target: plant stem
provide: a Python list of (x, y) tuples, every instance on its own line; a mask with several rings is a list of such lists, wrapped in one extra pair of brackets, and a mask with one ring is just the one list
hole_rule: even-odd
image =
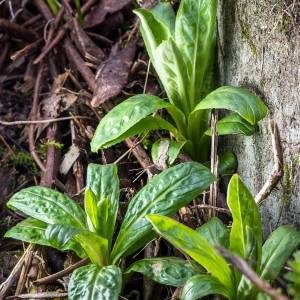
[(83, 26), (83, 20), (81, 11), (81, 7), (80, 0), (75, 0), (76, 7), (78, 15), (78, 21), (80, 24), (82, 28)]
[(47, 0), (47, 2), (51, 9), (54, 15), (57, 16), (58, 10), (58, 9), (54, 1), (52, 0)]

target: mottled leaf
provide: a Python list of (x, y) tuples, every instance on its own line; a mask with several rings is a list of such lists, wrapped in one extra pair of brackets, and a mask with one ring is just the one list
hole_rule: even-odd
[(122, 277), (120, 268), (116, 266), (106, 266), (102, 268), (95, 264), (86, 266), (76, 269), (72, 275), (69, 285), (68, 292), (68, 296), (69, 300), (118, 300), (122, 285)]
[(192, 162), (178, 165), (170, 168), (156, 176), (131, 200), (112, 252), (112, 263), (117, 262), (124, 252), (131, 248), (132, 253), (138, 249), (135, 244), (142, 238), (150, 233), (152, 227), (150, 222), (145, 217), (146, 214), (158, 214), (168, 216), (172, 216), (182, 207), (187, 204), (208, 187), (211, 183), (215, 181), (216, 177), (211, 173), (205, 167), (198, 163)]
[(87, 222), (85, 213), (78, 204), (67, 196), (59, 192), (46, 187), (36, 186), (28, 188), (22, 190), (13, 196), (7, 204), (8, 207), (14, 210), (18, 209), (26, 214), (44, 222), (51, 224), (59, 224), (72, 227), (83, 228), (87, 229)]
[(169, 218), (157, 215), (147, 215), (147, 217), (152, 223), (156, 232), (161, 235), (176, 247), (185, 252), (220, 280), (223, 285), (224, 285), (231, 296), (235, 294), (233, 283), (233, 275), (225, 260), (221, 257), (211, 245), (195, 231), (188, 227)]
[(228, 291), (225, 286), (221, 283), (219, 279), (214, 276), (206, 275), (196, 275), (189, 279), (184, 286), (180, 294), (180, 300), (195, 300), (213, 294), (219, 294), (229, 299), (232, 299)]
[(216, 245), (220, 246), (226, 249), (229, 249), (230, 237), (230, 233), (222, 222), (221, 220), (216, 217), (213, 217), (212, 219), (196, 229), (196, 232), (204, 238), (209, 244), (213, 246)]

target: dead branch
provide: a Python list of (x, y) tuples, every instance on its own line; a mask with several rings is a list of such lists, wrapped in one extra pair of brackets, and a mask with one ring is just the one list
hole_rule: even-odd
[(263, 202), (270, 194), (274, 188), (275, 188), (282, 178), (284, 174), (284, 164), (282, 144), (280, 133), (279, 129), (275, 120), (270, 120), (271, 134), (273, 151), (274, 161), (274, 166), (268, 180), (258, 194), (256, 195), (255, 200), (258, 206), (260, 206)]
[[(211, 171), (217, 178), (218, 176), (218, 157), (217, 153), (218, 139), (217, 127), (218, 117), (213, 115), (212, 114), (211, 127), (212, 131), (211, 150)], [(219, 190), (218, 181), (216, 181), (210, 185), (210, 197), (209, 202), (210, 206), (216, 207), (218, 198)], [(210, 219), (213, 217), (217, 216), (217, 210), (210, 210), (209, 213), (208, 218)]]
[(76, 269), (80, 267), (86, 266), (90, 261), (90, 258), (88, 257), (71, 266), (61, 271), (54, 274), (40, 279), (33, 282), (34, 285), (39, 286), (44, 284), (48, 284), (56, 281), (56, 280), (61, 278), (71, 273)]
[(288, 298), (284, 295), (280, 293), (276, 290), (268, 283), (259, 277), (248, 265), (246, 261), (242, 259), (239, 255), (235, 254), (233, 254), (230, 252), (218, 246), (214, 246), (217, 250), (220, 255), (229, 263), (233, 265), (240, 273), (244, 275), (256, 286), (263, 292), (265, 293), (273, 299), (278, 300), (288, 300)]
[(66, 298), (68, 297), (68, 293), (47, 292), (46, 292), (42, 293), (35, 293), (23, 294), (7, 297), (6, 300), (21, 299), (38, 299), (51, 298), (49, 299), (57, 298), (61, 299)]
[(23, 41), (31, 43), (37, 40), (39, 37), (36, 32), (30, 29), (28, 29), (22, 26), (4, 19), (0, 18), (0, 33), (5, 33), (12, 37), (23, 40)]
[(225, 214), (229, 217), (232, 217), (232, 214), (230, 210), (225, 208), (216, 207), (208, 205), (202, 204), (198, 204), (200, 205), (190, 206), (191, 209), (208, 209), (217, 211)]

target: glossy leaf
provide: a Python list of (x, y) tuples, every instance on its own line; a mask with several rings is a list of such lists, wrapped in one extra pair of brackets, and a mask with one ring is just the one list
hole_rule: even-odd
[(150, 95), (142, 94), (135, 96), (131, 97), (112, 109), (102, 120), (98, 126), (94, 135), (93, 139), (91, 143), (91, 148), (93, 152), (97, 152), (99, 148), (104, 148), (108, 147), (109, 143), (116, 139), (127, 131), (133, 126), (143, 119), (148, 115), (162, 108), (166, 108), (173, 105), (157, 97)]
[(146, 117), (138, 122), (138, 123), (134, 125), (121, 135), (119, 136), (115, 139), (105, 144), (105, 148), (109, 147), (118, 143), (128, 138), (138, 134), (146, 132), (150, 130), (162, 130), (162, 129), (170, 131), (177, 139), (181, 140), (185, 140), (185, 138), (175, 127), (165, 120), (159, 117), (152, 116), (154, 117)]
[(45, 234), (47, 239), (52, 247), (59, 249), (65, 246), (66, 243), (77, 234), (83, 231), (85, 229), (80, 228), (70, 227), (62, 225), (50, 224), (47, 228)]
[(188, 227), (169, 218), (156, 215), (146, 215), (153, 225), (156, 232), (161, 235), (176, 247), (185, 252), (219, 279), (225, 286), (230, 295), (235, 295), (232, 279), (232, 272), (225, 261), (208, 242), (195, 231)]
[[(154, 258), (144, 259), (137, 261), (127, 268), (124, 274), (130, 273), (134, 271), (139, 272), (148, 277), (161, 284), (166, 285), (170, 285), (176, 287), (182, 287), (185, 282), (193, 276), (200, 274), (193, 269), (188, 261), (175, 257), (163, 257), (161, 258)], [(204, 272), (207, 271), (201, 266), (195, 262), (197, 267)]]
[[(227, 151), (227, 152), (219, 157), (218, 172), (221, 175), (230, 175), (234, 173), (237, 167), (237, 161), (236, 157), (231, 151)], [(211, 162), (209, 162), (204, 164), (210, 171), (211, 169)]]
[(231, 110), (236, 112), (253, 125), (266, 116), (267, 108), (263, 102), (259, 98), (245, 90), (241, 88), (235, 87), (225, 86), (217, 89), (204, 98), (195, 108), (193, 113), (198, 110), (215, 108), (220, 109), (224, 109)]
[(18, 209), (26, 214), (44, 222), (51, 224), (59, 224), (72, 227), (83, 228), (87, 228), (86, 214), (78, 204), (67, 196), (49, 188), (37, 186), (24, 189), (13, 196), (7, 204), (8, 207), (14, 210)]
[(154, 15), (150, 11), (143, 9), (137, 9), (132, 11), (140, 18), (140, 30), (147, 49), (147, 51), (152, 63), (156, 70), (156, 64), (155, 55), (157, 47), (165, 40), (168, 40), (171, 34), (167, 26), (166, 26), (161, 22), (155, 19)]
[[(256, 124), (254, 125), (251, 124), (246, 120), (236, 113), (234, 113), (220, 120), (217, 125), (217, 129), (218, 135), (237, 134), (246, 135), (244, 136), (249, 136), (253, 135), (256, 131), (257, 127)], [(207, 130), (204, 134), (211, 136), (211, 127), (207, 129)]]
[(161, 81), (162, 81), (168, 96), (171, 103), (185, 113), (186, 117), (188, 117), (191, 111), (191, 107), (188, 92), (188, 85), (189, 81), (187, 73), (187, 69), (181, 53), (179, 49), (174, 40), (171, 38), (164, 42), (158, 47), (155, 55), (157, 64), (157, 68), (159, 68), (159, 72)]
[[(260, 275), (262, 279), (267, 280), (271, 280), (275, 278), (279, 273), (283, 266), (285, 262), (293, 251), (300, 241), (300, 233), (296, 231), (293, 227), (284, 225), (276, 229), (270, 236), (265, 243), (263, 247), (262, 254), (262, 267), (260, 271)], [(271, 269), (271, 273), (267, 271)]]
[(196, 232), (204, 238), (209, 244), (213, 246), (216, 245), (220, 246), (226, 249), (229, 249), (230, 237), (230, 233), (220, 219), (216, 217), (213, 217), (212, 219), (196, 229)]
[(154, 161), (158, 161), (159, 159), (159, 146), (161, 141), (165, 140), (169, 140), (169, 147), (167, 153), (168, 157), (167, 161), (167, 165), (170, 166), (173, 164), (183, 146), (185, 145), (186, 141), (180, 142), (175, 141), (167, 138), (163, 138), (155, 142), (152, 146), (151, 150), (152, 160)]
[(72, 275), (69, 285), (68, 292), (68, 296), (69, 300), (118, 300), (122, 285), (122, 277), (120, 268), (116, 266), (106, 266), (101, 269), (98, 265), (93, 264), (76, 269)]
[[(119, 180), (117, 174), (117, 166), (111, 164), (107, 165), (89, 164), (87, 174), (87, 190), (91, 190), (95, 196), (95, 200), (92, 200), (97, 202), (97, 206), (90, 206), (86, 201), (85, 205), (86, 209), (89, 214), (94, 214), (94, 219), (96, 230), (103, 237), (108, 239), (109, 249), (111, 248), (112, 238), (115, 227), (119, 200)], [(106, 202), (100, 202), (108, 198), (108, 207), (105, 208)], [(94, 213), (87, 210), (93, 209)], [(99, 205), (99, 202), (104, 205)]]
[[(256, 236), (254, 234), (253, 230), (249, 227), (247, 225), (246, 229), (247, 235), (247, 240), (245, 248), (245, 258), (248, 263), (249, 267), (255, 271), (256, 271), (258, 264), (257, 265), (258, 259), (258, 245)], [(255, 299), (255, 296), (253, 299), (252, 294), (257, 294), (258, 289), (251, 282), (243, 273), (237, 289), (237, 299), (241, 299), (248, 300)]]
[(188, 71), (189, 81), (189, 96), (192, 104), (191, 107), (195, 107), (194, 105), (200, 101), (201, 97), (200, 93), (204, 74), (213, 36), (217, 9), (217, 0), (182, 0), (177, 14), (175, 28), (175, 38), (186, 63)]
[(252, 228), (254, 234), (257, 240), (258, 246), (258, 261), (262, 260), (261, 259), (262, 237), (262, 229), (260, 215), (258, 208), (253, 197), (251, 193), (246, 186), (239, 176), (236, 173), (232, 178), (229, 184), (228, 191), (228, 205), (232, 213), (233, 217), (233, 223), (230, 238), (230, 250), (245, 259), (245, 255), (247, 240), (247, 226)]
[(172, 216), (182, 207), (187, 204), (208, 187), (211, 183), (215, 181), (216, 177), (211, 173), (205, 167), (198, 163), (192, 162), (178, 165), (170, 168), (156, 176), (132, 199), (129, 205), (112, 252), (112, 263), (115, 264), (125, 251), (131, 247), (132, 252), (138, 250), (135, 245), (139, 240), (147, 235), (151, 232), (152, 226), (150, 222), (145, 217), (146, 214), (158, 214), (168, 216)]
[(224, 284), (221, 283), (219, 279), (214, 276), (206, 275), (196, 275), (189, 279), (184, 286), (180, 294), (180, 300), (195, 300), (213, 294), (218, 294), (222, 295), (227, 298), (231, 299), (230, 295)]
[[(232, 178), (229, 184), (228, 191), (228, 205), (232, 213), (233, 217), (233, 223), (230, 238), (230, 251), (236, 253), (244, 259), (246, 254), (247, 232), (247, 226), (252, 228), (254, 234), (257, 240), (258, 246), (258, 261), (261, 261), (262, 249), (262, 230), (260, 214), (256, 203), (251, 193), (246, 186), (239, 176), (236, 173)], [(235, 269), (235, 276), (238, 283), (241, 279), (241, 274)], [(257, 266), (257, 270), (260, 268)]]
[[(19, 223), (14, 227), (9, 230), (4, 236), (24, 241), (29, 243), (33, 243), (42, 245), (47, 246), (51, 246), (47, 239), (45, 234), (48, 224), (36, 219), (31, 217)], [(65, 250), (70, 249), (76, 252), (81, 258), (85, 258), (87, 255), (83, 248), (79, 244), (72, 240), (69, 240), (64, 247), (57, 249), (61, 250)]]
[(175, 37), (175, 14), (171, 4), (168, 2), (163, 2), (165, 3), (161, 3), (152, 8), (150, 11), (153, 15), (155, 19), (164, 24), (169, 30), (174, 39)]
[(101, 267), (103, 267), (107, 265), (109, 265), (110, 258), (108, 246), (108, 240), (92, 232), (88, 231), (83, 231), (75, 236), (75, 239), (80, 242), (80, 243), (84, 249), (86, 251), (92, 262), (92, 263), (97, 264)]

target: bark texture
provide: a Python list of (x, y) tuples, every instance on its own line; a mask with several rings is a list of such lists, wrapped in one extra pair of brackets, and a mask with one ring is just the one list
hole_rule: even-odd
[[(254, 196), (258, 193), (266, 181), (273, 168), (273, 159), (269, 119), (275, 119), (279, 127), (286, 157), (289, 166), (299, 154), (300, 140), (300, 104), (299, 100), (300, 92), (300, 69), (299, 65), (300, 53), (299, 21), (293, 22), (289, 14), (295, 15), (300, 8), (289, 6), (294, 2), (286, 0), (289, 10), (285, 6), (284, 1), (270, 0), (219, 0), (218, 17), (219, 46), (217, 50), (217, 86), (228, 85), (241, 87), (257, 95), (268, 106), (268, 113), (265, 119), (258, 123), (258, 131), (252, 137), (246, 137), (235, 135), (224, 137), (220, 136), (219, 154), (223, 154), (229, 149), (238, 156), (238, 172)], [(299, 178), (296, 172), (290, 176), (295, 185), (291, 188), (292, 197), (286, 197), (286, 202), (282, 203), (284, 194), (281, 187), (273, 192), (260, 208), (263, 227), (263, 238), (266, 239), (270, 233), (270, 224), (273, 231), (280, 225), (293, 225), (296, 230), (300, 231), (300, 217)]]

